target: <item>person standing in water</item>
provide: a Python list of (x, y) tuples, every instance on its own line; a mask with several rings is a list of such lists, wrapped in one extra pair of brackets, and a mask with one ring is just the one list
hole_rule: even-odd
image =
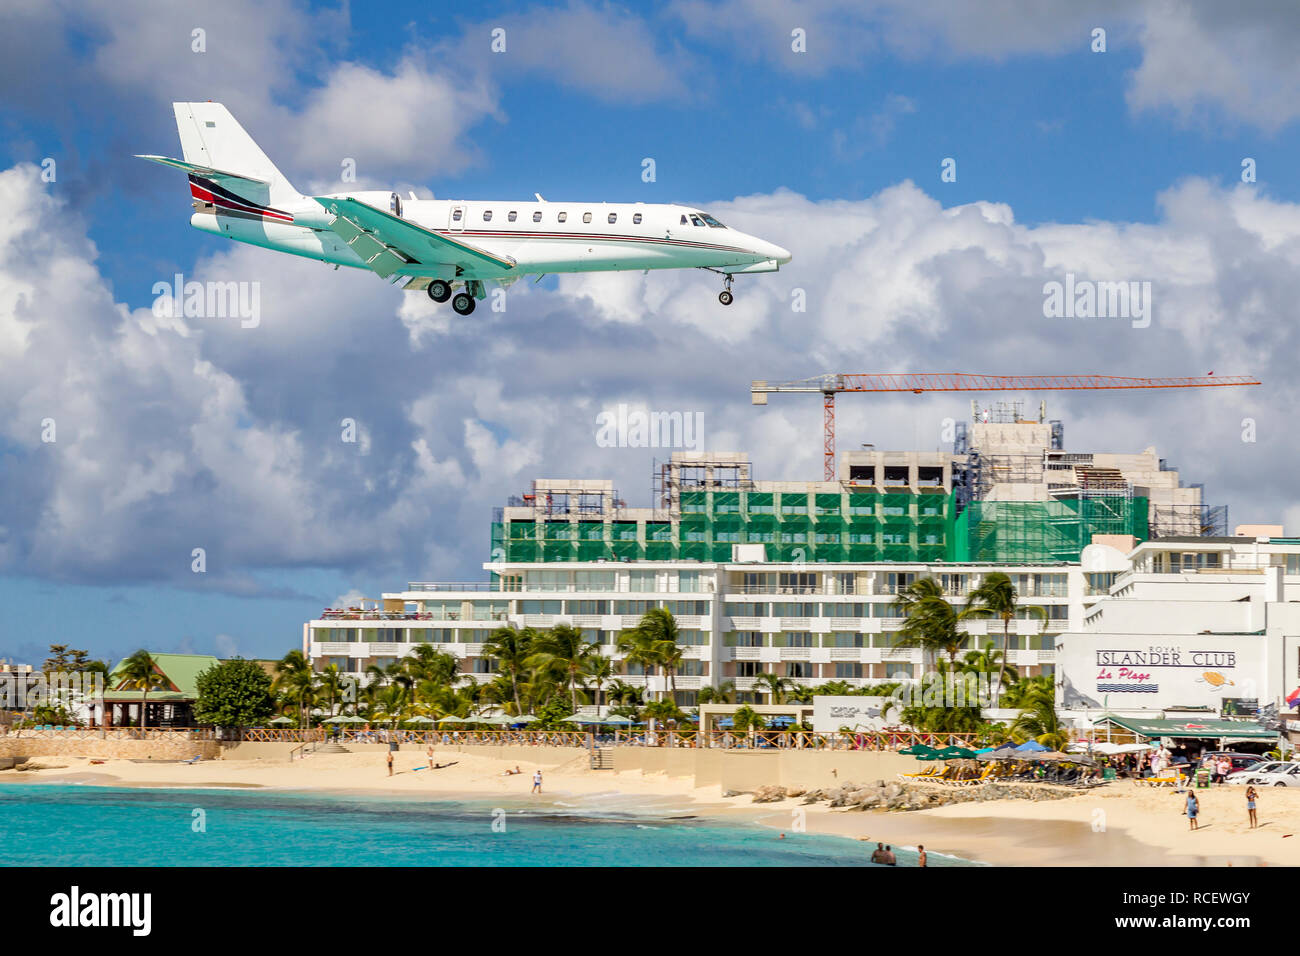
[(927, 855), (923, 845), (918, 845), (918, 866), (923, 867), (927, 867)]
[(1246, 791), (1246, 799), (1250, 828), (1255, 828), (1258, 826), (1256, 805), (1258, 794), (1253, 786), (1249, 786)]

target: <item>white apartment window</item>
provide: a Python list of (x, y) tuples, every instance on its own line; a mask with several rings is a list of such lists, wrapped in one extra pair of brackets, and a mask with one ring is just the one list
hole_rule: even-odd
[(740, 647), (763, 647), (763, 637), (761, 632), (751, 631), (741, 631), (736, 634), (735, 646)]
[(793, 647), (808, 648), (813, 647), (813, 635), (809, 632), (788, 632), (786, 636), (788, 647)]
[(852, 572), (841, 572), (836, 574), (836, 594), (856, 594), (856, 574)]
[(1286, 574), (1300, 574), (1300, 554), (1289, 554), (1285, 556), (1286, 560)]
[(632, 570), (629, 576), (629, 591), (634, 592), (648, 592), (657, 590), (656, 583), (656, 572), (652, 570)]
[(701, 591), (701, 573), (697, 571), (681, 571), (678, 576), (679, 585), (678, 590), (684, 593), (693, 593)]

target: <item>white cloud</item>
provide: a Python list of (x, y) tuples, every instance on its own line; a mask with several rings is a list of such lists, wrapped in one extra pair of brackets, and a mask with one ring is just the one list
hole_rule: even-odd
[[(950, 209), (906, 181), (861, 201), (811, 201), (788, 190), (707, 205), (723, 221), (791, 248), (795, 260), (777, 274), (739, 278), (732, 307), (717, 304), (718, 277), (694, 271), (564, 277), (556, 289), (522, 284), (511, 289), (506, 310), (453, 319), (371, 276), (242, 246), (225, 246), (196, 265), (193, 278), (260, 282), (263, 319), (255, 330), (229, 320), (165, 320), (122, 306), (100, 274), (85, 228), (42, 186), (33, 165), (0, 172), (0, 201), (9, 213), (0, 229), (0, 440), (9, 450), (0, 493), (24, 506), (0, 517), (0, 569), (71, 581), (161, 581), (254, 594), (274, 570), (325, 567), (374, 579), (470, 574), (487, 555), (489, 511), (537, 477), (611, 478), (630, 505), (648, 503), (650, 460), (666, 450), (602, 448), (595, 441), (596, 412), (619, 404), (704, 414), (709, 447), (751, 452), (759, 477), (797, 479), (820, 475), (820, 404), (780, 395), (764, 410), (748, 405), (750, 379), (793, 380), (826, 371), (961, 370), (1013, 373), (1096, 372), (1142, 375), (1256, 372), (1268, 388), (1211, 392), (1049, 395), (1053, 416), (1066, 418), (1068, 448), (1134, 450), (1154, 444), (1217, 501), (1231, 500), (1234, 522), (1276, 520), (1293, 503), (1290, 421), (1297, 398), (1291, 363), (1300, 335), (1286, 320), (1300, 295), (1300, 207), (1243, 187), (1227, 190), (1193, 179), (1160, 195), (1158, 222), (1020, 225), (1007, 205), (982, 203)], [(841, 447), (935, 447), (943, 418), (963, 415), (966, 396), (844, 396), (838, 411)], [(1113, 320), (1045, 320), (1042, 286), (1068, 271), (1090, 279), (1152, 281), (1157, 310), (1148, 330)], [(345, 417), (362, 424), (369, 453), (340, 439)], [(189, 572), (193, 547), (207, 550), (207, 577)], [(1239, 441), (1243, 417), (1257, 420), (1258, 443)], [(44, 418), (57, 421), (57, 443), (39, 441)], [(796, 287), (806, 292), (807, 311), (790, 308)]]

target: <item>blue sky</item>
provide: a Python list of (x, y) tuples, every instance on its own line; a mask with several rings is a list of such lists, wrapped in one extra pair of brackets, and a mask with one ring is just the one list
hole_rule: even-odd
[[(1037, 4), (986, 11), (950, 3), (688, 0), (652, 8), (596, 3), (482, 5), (450, 19), (419, 2), (369, 8), (276, 1), (202, 5), (104, 1), (0, 12), (0, 191), (17, 211), (0, 238), (0, 359), (11, 371), (0, 391), (0, 597), (12, 611), (0, 626), (0, 656), (36, 662), (55, 640), (114, 657), (140, 646), (276, 656), (299, 641), (302, 622), (345, 592), (375, 596), (410, 579), (478, 580), (492, 507), (540, 476), (614, 477), (631, 505), (648, 502), (651, 451), (593, 447), (593, 416), (621, 400), (706, 414), (712, 447), (751, 451), (760, 477), (818, 477), (819, 409), (792, 401), (756, 415), (743, 389), (750, 378), (795, 378), (833, 370), (1094, 371), (1141, 375), (1253, 371), (1270, 384), (1251, 396), (1055, 397), (1072, 448), (1157, 446), (1239, 521), (1285, 521), (1296, 505), (1290, 489), (1295, 297), (1300, 81), (1293, 53), (1300, 15), (1247, 3), (1229, 19), (1212, 4)], [(738, 284), (739, 304), (721, 315), (706, 275), (547, 279), (502, 315), (456, 324), (369, 276), (337, 274), (191, 231), (182, 176), (129, 158), (135, 152), (178, 154), (171, 100), (223, 100), (301, 190), (327, 187), (350, 156), (367, 184), (450, 197), (691, 201), (796, 252), (788, 271)], [(1101, 278), (1150, 278), (1163, 293), (1154, 328), (1046, 327), (1035, 314), (1043, 281), (1069, 269)], [(270, 321), (252, 335), (231, 327), (155, 328), (147, 319), (152, 284), (176, 274), (260, 281)], [(930, 447), (941, 418), (963, 414), (967, 400), (931, 396), (841, 408), (841, 441)], [(334, 434), (343, 416), (362, 422), (364, 454), (342, 456)], [(49, 414), (69, 438), (42, 447), (35, 424)], [(212, 570), (189, 573), (190, 547), (206, 547)], [(811, 289), (808, 313), (790, 313), (791, 287)], [(56, 159), (57, 180), (44, 184), (30, 164)], [(1244, 416), (1259, 421), (1259, 442), (1239, 441)], [(1242, 158), (1257, 161), (1258, 183), (1240, 183)], [(807, 53), (790, 51), (791, 29), (806, 30)], [(943, 158), (957, 160), (957, 182), (940, 182)], [(1093, 28), (1107, 29), (1106, 52), (1090, 51)], [(506, 30), (506, 52), (490, 52), (493, 28)], [(655, 159), (657, 182), (641, 181), (642, 158)], [(204, 52), (191, 50), (192, 29), (206, 30)]]

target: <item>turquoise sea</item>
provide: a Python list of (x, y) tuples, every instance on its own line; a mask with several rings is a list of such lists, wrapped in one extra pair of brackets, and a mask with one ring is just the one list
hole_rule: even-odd
[[(0, 866), (33, 866), (866, 866), (870, 844), (834, 837), (777, 831), (759, 824), (712, 820), (681, 811), (648, 816), (616, 807), (564, 806), (562, 797), (545, 806), (496, 806), (488, 802), (416, 801), (395, 798), (237, 789), (138, 789), (78, 785), (0, 784)], [(930, 854), (930, 866), (963, 865), (967, 862)], [(900, 866), (915, 866), (915, 853), (896, 847)]]

